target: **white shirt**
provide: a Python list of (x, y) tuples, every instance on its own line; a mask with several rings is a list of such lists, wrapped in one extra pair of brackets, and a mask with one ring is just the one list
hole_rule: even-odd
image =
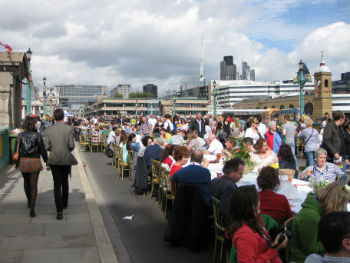
[(157, 123), (157, 120), (155, 118), (152, 118), (148, 119), (148, 125), (152, 125), (152, 128), (154, 128), (156, 123)]
[(116, 143), (116, 136), (114, 131), (113, 130), (109, 132), (107, 140), (107, 144), (112, 143)]
[(164, 128), (167, 129), (169, 125), (170, 128), (170, 132), (171, 131), (175, 128), (174, 127), (170, 120), (166, 120), (164, 124)]
[(265, 135), (268, 130), (266, 126), (266, 125), (261, 122), (260, 121), (258, 128), (258, 129), (263, 136)]
[(216, 139), (214, 139), (210, 144), (208, 150), (211, 154), (216, 154), (221, 153), (221, 152), (223, 148), (223, 146), (221, 142)]
[(245, 138), (249, 137), (252, 138), (254, 144), (256, 144), (256, 142), (260, 137), (258, 133), (254, 133), (251, 128), (248, 128), (246, 131), (244, 138), (245, 136)]

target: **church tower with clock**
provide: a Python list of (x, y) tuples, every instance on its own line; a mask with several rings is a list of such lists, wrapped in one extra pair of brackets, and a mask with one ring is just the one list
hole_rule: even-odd
[(320, 65), (315, 72), (314, 77), (315, 92), (314, 99), (314, 110), (313, 117), (314, 121), (319, 122), (327, 111), (332, 117), (332, 75), (331, 70), (327, 67), (323, 57), (323, 53), (322, 52)]

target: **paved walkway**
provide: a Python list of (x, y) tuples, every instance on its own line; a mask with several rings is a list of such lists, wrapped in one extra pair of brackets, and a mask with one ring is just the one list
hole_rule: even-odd
[(38, 263), (75, 262), (73, 263), (104, 262), (112, 263), (118, 262), (105, 228), (85, 171), (80, 160), (80, 154), (76, 149), (75, 154), (80, 164), (72, 167), (72, 176), (69, 180), (70, 188), (68, 208), (64, 210), (64, 218), (60, 221), (56, 219), (56, 211), (54, 203), (53, 182), (51, 171), (44, 170), (40, 173), (38, 187), (38, 194), (36, 206), (36, 217), (30, 218), (23, 186), (23, 179), (21, 173), (12, 167), (0, 172), (0, 263), (12, 262), (25, 263), (29, 262)]

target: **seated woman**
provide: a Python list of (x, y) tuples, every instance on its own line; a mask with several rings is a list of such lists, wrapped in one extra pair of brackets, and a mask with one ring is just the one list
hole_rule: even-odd
[(281, 235), (277, 235), (276, 240), (271, 240), (269, 234), (263, 225), (260, 213), (260, 208), (259, 195), (254, 185), (241, 186), (233, 192), (231, 201), (230, 214), (231, 223), (228, 229), (228, 234), (231, 234), (233, 246), (236, 248), (238, 256), (238, 262), (242, 263), (263, 262), (267, 262), (282, 263), (278, 251), (285, 247), (289, 239), (283, 234), (284, 240), (282, 243), (277, 242)]
[(258, 151), (255, 153), (251, 153), (251, 160), (254, 164), (254, 168), (253, 172), (257, 172), (262, 168), (266, 166), (273, 165), (278, 161), (276, 154), (270, 149), (269, 148), (265, 139), (258, 139), (255, 148)]
[(257, 183), (262, 192), (259, 192), (260, 202), (260, 207), (261, 213), (269, 215), (276, 220), (279, 225), (282, 225), (285, 221), (293, 216), (289, 203), (286, 197), (283, 195), (275, 193), (275, 189), (280, 185), (280, 182), (277, 170), (271, 167), (264, 167), (260, 172), (257, 179)]
[(233, 154), (232, 153), (236, 146), (236, 143), (235, 138), (230, 136), (230, 137), (227, 138), (225, 144), (226, 148), (222, 150), (222, 154), (229, 158), (230, 160), (233, 156)]
[(135, 134), (131, 134), (128, 136), (128, 140), (126, 145), (126, 149), (129, 151), (133, 151), (134, 157), (140, 149), (140, 143), (136, 141), (137, 138)]
[(172, 167), (175, 162), (175, 160), (173, 156), (174, 154), (175, 145), (169, 144), (164, 148), (164, 149), (161, 154), (160, 159), (159, 157), (159, 162), (160, 162), (162, 167), (164, 167), (167, 171), (171, 172), (170, 171)]
[(314, 165), (307, 167), (304, 171), (300, 173), (299, 178), (302, 179), (307, 180), (311, 178), (317, 181), (321, 180), (325, 180), (331, 182), (338, 181), (338, 180), (345, 183), (347, 178), (343, 171), (336, 165), (332, 163), (330, 163), (326, 161), (327, 155), (327, 151), (323, 148), (319, 148), (315, 153), (316, 163), (314, 163)]
[(323, 188), (318, 190), (314, 193), (310, 192), (302, 205), (302, 209), (296, 216), (292, 223), (291, 228), (292, 238), (290, 243), (291, 255), (291, 261), (298, 263), (302, 263), (309, 254), (316, 253), (322, 255), (325, 253), (324, 248), (318, 238), (318, 224), (321, 218), (326, 214), (337, 211), (347, 211), (347, 203), (349, 202), (350, 192), (346, 189), (344, 184), (340, 182), (336, 182), (330, 184)]
[(128, 139), (128, 134), (124, 134), (126, 135), (122, 135), (120, 139), (120, 145), (119, 145), (122, 149), (123, 162), (125, 163), (128, 162), (128, 151), (126, 147)]
[(278, 155), (279, 170), (280, 169), (291, 169), (296, 170), (296, 166), (294, 157), (293, 156), (292, 151), (290, 146), (286, 144), (282, 144), (284, 145), (281, 145)]
[(174, 151), (174, 156), (175, 162), (172, 167), (170, 171), (170, 176), (172, 177), (174, 173), (175, 173), (179, 170), (185, 165), (186, 165), (189, 159), (190, 153), (186, 146), (177, 146)]

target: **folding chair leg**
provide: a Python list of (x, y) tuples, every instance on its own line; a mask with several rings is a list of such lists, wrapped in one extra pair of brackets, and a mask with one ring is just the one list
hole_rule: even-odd
[(214, 263), (216, 261), (216, 257), (217, 245), (217, 239), (215, 236), (214, 246), (213, 261)]

